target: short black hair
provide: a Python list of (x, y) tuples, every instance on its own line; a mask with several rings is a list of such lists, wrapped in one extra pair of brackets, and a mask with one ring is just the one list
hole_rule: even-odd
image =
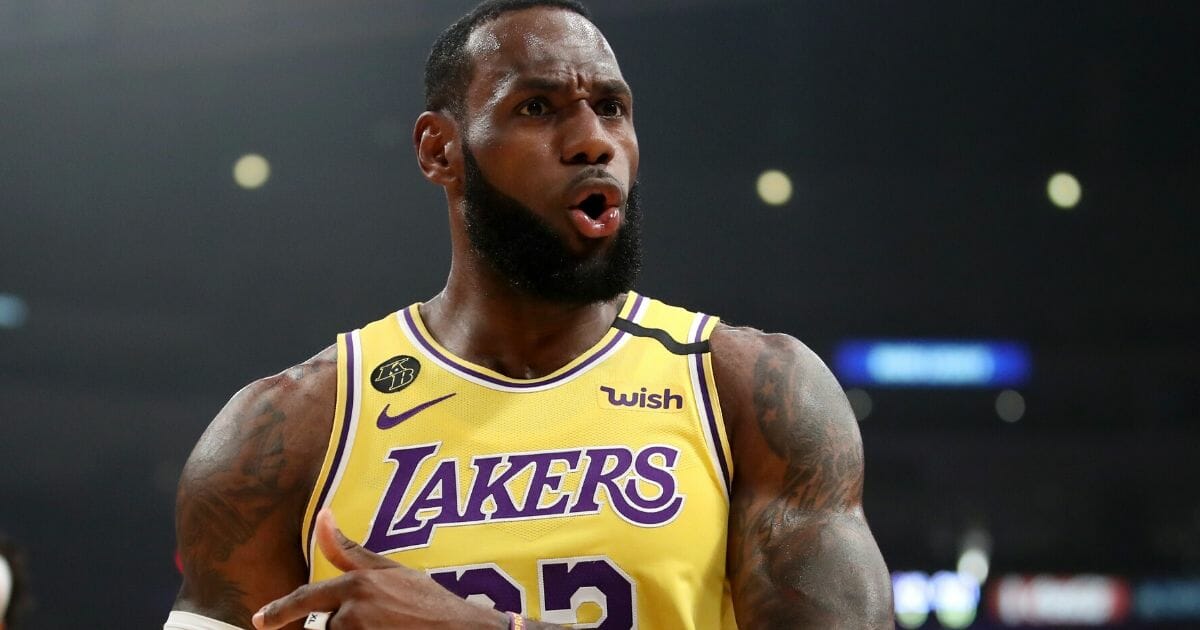
[(587, 9), (575, 0), (485, 0), (446, 29), (433, 44), (425, 67), (424, 82), (426, 111), (447, 111), (459, 118), (465, 113), (465, 95), (473, 70), (473, 60), (466, 48), (470, 35), (477, 27), (506, 13), (537, 7), (553, 7), (573, 12), (590, 20), (591, 16)]

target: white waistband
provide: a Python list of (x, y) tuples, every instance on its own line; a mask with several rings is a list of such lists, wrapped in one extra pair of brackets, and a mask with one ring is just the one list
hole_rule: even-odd
[(169, 615), (167, 620), (162, 630), (242, 630), (241, 628), (210, 618), (188, 612), (172, 610)]

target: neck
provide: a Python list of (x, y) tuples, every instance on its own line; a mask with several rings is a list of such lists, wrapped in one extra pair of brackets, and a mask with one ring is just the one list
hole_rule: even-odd
[(624, 300), (623, 294), (606, 301), (580, 305), (553, 302), (530, 296), (512, 287), (479, 261), (473, 260), (466, 264), (453, 263), (447, 284), (443, 291), (420, 307), (421, 317), (434, 338), (455, 355), (513, 378), (537, 378), (551, 373), (567, 364), (598, 342), (609, 329)]

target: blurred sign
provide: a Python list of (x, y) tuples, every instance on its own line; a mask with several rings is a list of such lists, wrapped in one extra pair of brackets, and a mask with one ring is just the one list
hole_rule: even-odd
[(1007, 625), (1065, 625), (1100, 626), (1122, 622), (1129, 616), (1131, 597), (1129, 582), (1120, 578), (1098, 575), (1054, 576), (1045, 575), (1031, 576), (1010, 576), (998, 580), (991, 589), (989, 598), (992, 616)]
[(1134, 599), (1137, 616), (1144, 621), (1189, 621), (1200, 622), (1200, 579), (1178, 580), (1158, 580), (1142, 582), (1136, 589)]
[(835, 352), (834, 368), (843, 385), (867, 385), (897, 387), (1004, 387), (1022, 385), (1029, 379), (1032, 363), (1027, 347), (1016, 342), (913, 340), (893, 339), (889, 340), (850, 340), (840, 345)]

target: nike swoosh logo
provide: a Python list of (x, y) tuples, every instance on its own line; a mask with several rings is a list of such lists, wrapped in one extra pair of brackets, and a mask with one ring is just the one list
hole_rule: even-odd
[(424, 410), (432, 406), (456, 395), (456, 393), (451, 393), (446, 395), (420, 404), (397, 415), (393, 416), (388, 414), (388, 409), (390, 405), (385, 405), (385, 407), (380, 413), (377, 420), (377, 427), (384, 430), (389, 429), (409, 419)]

